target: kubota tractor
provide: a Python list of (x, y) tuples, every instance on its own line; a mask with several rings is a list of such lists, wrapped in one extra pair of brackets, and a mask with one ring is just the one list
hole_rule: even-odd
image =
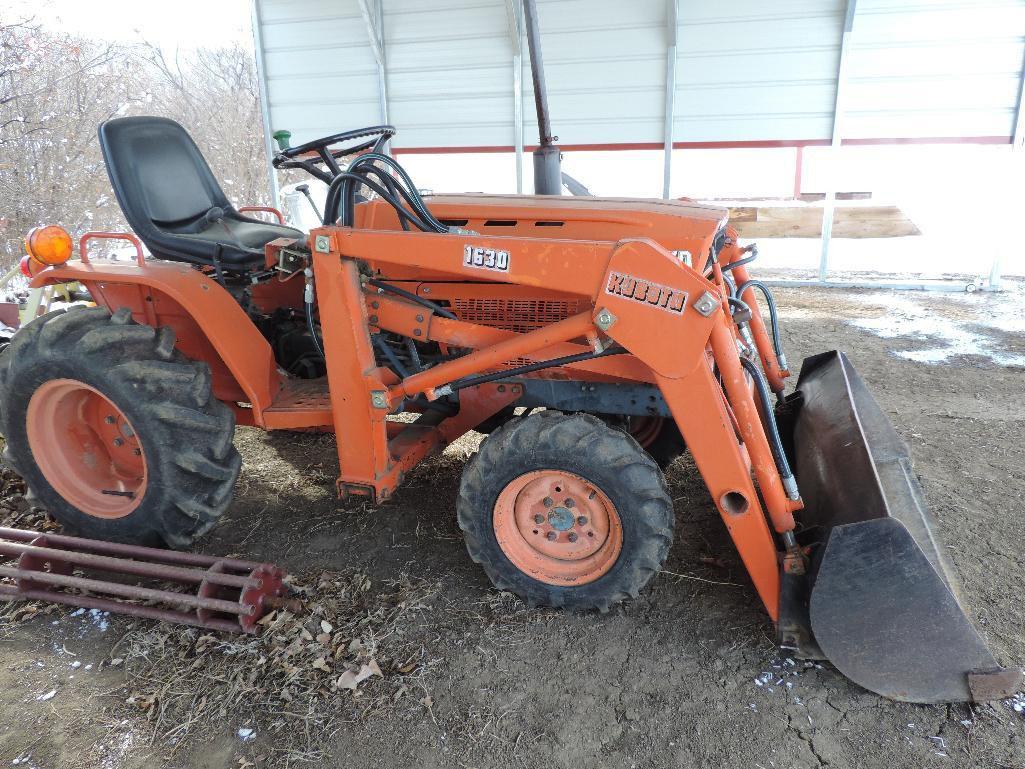
[[(854, 681), (892, 698), (922, 702), (993, 699), (1016, 690), (1021, 671), (1000, 668), (966, 612), (903, 444), (843, 353), (827, 352), (804, 360), (795, 391), (783, 398), (787, 370), (769, 290), (747, 273), (755, 249), (740, 247), (722, 209), (691, 202), (546, 196), (457, 195), (423, 198), (399, 164), (380, 150), (394, 129), (385, 126), (343, 133), (279, 152), (275, 165), (304, 168), (329, 184), (324, 225), (309, 233), (249, 218), (230, 204), (186, 130), (167, 118), (129, 117), (104, 122), (98, 133), (114, 191), (135, 234), (90, 233), (79, 239), (80, 259), (71, 261), (72, 239), (55, 226), (34, 233), (29, 252), (43, 265), (32, 285), (79, 282), (98, 306), (47, 313), (26, 325), (0, 357), (0, 420), (7, 462), (24, 477), (37, 502), (70, 530), (98, 538), (186, 547), (212, 526), (230, 503), (241, 460), (232, 442), (235, 425), (335, 431), (339, 463), (338, 494), (385, 502), (412, 467), (471, 429), (489, 434), (464, 470), (456, 511), (470, 554), (496, 585), (536, 605), (603, 610), (638, 593), (665, 562), (674, 529), (673, 508), (660, 467), (687, 446), (785, 647), (794, 654), (827, 658)], [(89, 260), (89, 240), (126, 237), (140, 247), (136, 263)], [(754, 297), (768, 298), (769, 329)]]

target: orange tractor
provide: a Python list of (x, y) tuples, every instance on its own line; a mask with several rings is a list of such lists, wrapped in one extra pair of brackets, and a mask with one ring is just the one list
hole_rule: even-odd
[[(399, 164), (380, 151), (393, 129), (384, 126), (332, 136), (278, 153), (276, 166), (305, 168), (330, 184), (323, 226), (308, 233), (248, 217), (231, 206), (185, 129), (168, 119), (132, 116), (103, 123), (99, 134), (114, 190), (136, 234), (89, 233), (80, 239), (80, 260), (71, 260), (72, 240), (57, 226), (34, 231), (28, 242), (39, 286), (75, 281), (88, 289), (97, 306), (44, 314), (20, 330), (0, 357), (0, 420), (7, 462), (24, 477), (37, 502), (72, 531), (108, 540), (187, 547), (227, 509), (242, 462), (231, 441), (236, 423), (275, 430), (322, 429), (337, 434), (339, 496), (386, 502), (411, 468), (472, 429), (489, 434), (464, 471), (456, 509), (470, 555), (496, 584), (535, 605), (604, 610), (639, 593), (664, 563), (673, 537), (674, 511), (660, 466), (688, 449), (786, 649), (796, 655), (827, 658), (854, 681), (890, 697), (921, 702), (993, 699), (1016, 690), (1021, 671), (1000, 668), (965, 610), (903, 445), (843, 353), (830, 352), (805, 359), (795, 391), (783, 398), (787, 370), (769, 290), (747, 273), (756, 250), (740, 247), (724, 210), (692, 202), (541, 196), (451, 195), (423, 199)], [(89, 240), (126, 237), (140, 248), (133, 264), (89, 260)], [(766, 325), (754, 293), (769, 299)]]

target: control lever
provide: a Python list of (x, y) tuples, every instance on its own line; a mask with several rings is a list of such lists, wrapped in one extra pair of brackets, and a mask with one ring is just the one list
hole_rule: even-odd
[(295, 190), (303, 194), (306, 198), (316, 214), (319, 221), (323, 221), (323, 217), (313, 199), (309, 189), (309, 185), (304, 183), (296, 186)]

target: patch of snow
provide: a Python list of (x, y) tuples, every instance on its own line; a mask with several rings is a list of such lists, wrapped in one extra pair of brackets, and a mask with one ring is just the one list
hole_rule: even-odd
[(93, 625), (94, 625), (102, 632), (106, 632), (109, 627), (109, 612), (106, 612), (95, 609), (89, 609), (89, 617)]
[(1001, 366), (1025, 366), (1025, 356), (1000, 352), (1000, 341), (985, 333), (986, 328), (1003, 331), (1008, 331), (1017, 326), (1019, 321), (1004, 314), (991, 313), (984, 310), (970, 321), (946, 317), (924, 307), (913, 298), (895, 294), (860, 294), (853, 297), (867, 304), (881, 307), (886, 311), (877, 318), (859, 318), (848, 321), (854, 326), (871, 332), (884, 339), (914, 339), (930, 342), (934, 345), (923, 349), (894, 351), (898, 357), (929, 364), (941, 363), (957, 355), (973, 355), (985, 357)]
[(47, 692), (41, 695), (36, 698), (37, 701), (47, 701), (51, 699), (56, 695), (57, 691), (56, 689)]
[(1008, 699), (1004, 700), (1004, 704), (1015, 712), (1020, 714), (1025, 712), (1025, 693), (1020, 692)]

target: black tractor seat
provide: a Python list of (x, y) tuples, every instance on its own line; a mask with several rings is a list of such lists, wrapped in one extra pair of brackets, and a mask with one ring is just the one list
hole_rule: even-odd
[(242, 272), (263, 266), (265, 244), (278, 238), (302, 238), (303, 233), (293, 228), (269, 223), (241, 215), (228, 200), (194, 141), (181, 125), (170, 119), (152, 116), (139, 116), (108, 120), (99, 126), (99, 141), (114, 192), (128, 222), (156, 258), (218, 267), (229, 272)]

